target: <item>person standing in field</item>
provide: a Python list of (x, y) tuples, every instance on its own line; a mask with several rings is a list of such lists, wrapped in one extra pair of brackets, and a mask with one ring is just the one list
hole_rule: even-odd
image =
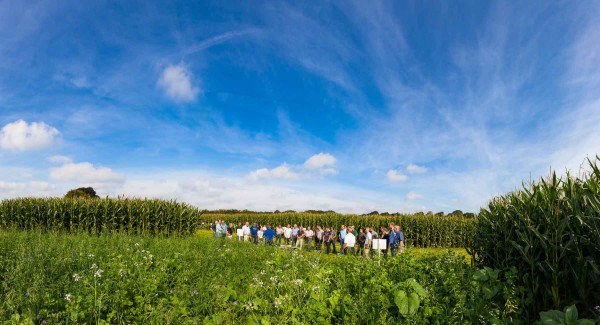
[(325, 245), (325, 250), (326, 254), (329, 254), (330, 252), (333, 240), (333, 236), (330, 228), (328, 227), (326, 227), (324, 232), (323, 235), (323, 241)]
[(290, 224), (288, 224), (287, 227), (284, 228), (284, 233), (285, 243), (286, 245), (290, 245), (292, 237), (292, 229)]
[[(243, 233), (243, 227), (241, 222), (238, 222), (237, 226), (235, 230), (236, 230), (236, 237), (238, 232), (238, 230), (242, 230)], [(238, 236), (238, 240), (241, 240), (242, 238)]]
[(347, 229), (349, 230), (344, 239), (344, 244), (342, 248), (345, 255), (353, 255), (355, 254), (355, 250), (354, 248), (356, 244), (356, 238), (353, 233), (354, 228), (355, 227), (351, 226)]
[(404, 235), (400, 230), (399, 226), (397, 225), (396, 224), (395, 229), (396, 236), (395, 238), (396, 246), (398, 250), (399, 253), (402, 253), (404, 249), (405, 244), (403, 243), (405, 242)]
[(382, 236), (382, 240), (383, 238), (386, 242), (385, 247), (382, 251), (382, 255), (384, 255), (384, 257), (388, 257), (387, 256), (389, 245), (389, 234), (388, 230), (384, 227), (382, 226), (380, 229)]
[(294, 226), (292, 230), (292, 245), (296, 245), (297, 246), (298, 235), (299, 229), (297, 225), (298, 224), (294, 224)]
[(356, 255), (359, 256), (364, 254), (364, 249), (366, 240), (366, 236), (363, 228), (360, 228), (358, 232), (357, 242), (358, 244), (358, 248), (356, 252)]
[(228, 225), (226, 232), (227, 230), (227, 236), (231, 241), (233, 237), (234, 226), (233, 228), (233, 223), (229, 223), (229, 227)]
[(273, 245), (273, 239), (276, 234), (276, 232), (272, 229), (271, 228), (269, 224), (266, 225), (266, 229), (263, 234), (263, 235), (266, 240), (266, 243), (269, 245)]
[(213, 233), (213, 237), (217, 238), (217, 227), (219, 223), (219, 222), (217, 219), (210, 227)]
[(227, 228), (227, 227), (224, 221), (223, 220), (219, 220), (217, 225), (216, 226), (217, 237), (219, 238), (223, 238), (226, 236)]
[(331, 234), (332, 238), (332, 250), (333, 254), (336, 254), (336, 247), (337, 233), (335, 228), (334, 227), (330, 227)]
[[(263, 235), (264, 231), (263, 228), (265, 227), (259, 226), (257, 233), (257, 235), (258, 243), (262, 243), (263, 239)], [(266, 228), (265, 229), (266, 231)]]
[(316, 250), (320, 252), (322, 247), (323, 235), (324, 230), (320, 227), (322, 226), (317, 226), (317, 228), (315, 232), (315, 246)]
[(304, 229), (301, 225), (298, 229), (296, 243), (296, 248), (298, 249), (302, 249), (304, 240)]
[(392, 257), (395, 256), (396, 250), (396, 245), (395, 238), (396, 234), (394, 228), (394, 223), (392, 222), (388, 225), (390, 225), (389, 238), (389, 249)]
[(343, 250), (344, 246), (345, 238), (347, 234), (347, 230), (345, 225), (342, 225), (339, 233), (340, 243), (340, 252), (339, 254), (341, 255), (345, 253), (344, 248)]
[(282, 244), (281, 243), (281, 240), (283, 236), (284, 230), (280, 224), (276, 229), (276, 240), (278, 245)]
[(249, 222), (246, 222), (244, 226), (242, 228), (243, 233), (244, 241), (249, 241), (251, 234), (251, 230), (249, 226)]
[(365, 239), (364, 254), (366, 258), (369, 258), (370, 256), (370, 249), (372, 245), (372, 242), (373, 238), (369, 227), (365, 228)]
[(256, 244), (258, 243), (258, 232), (259, 228), (256, 223), (252, 223), (254, 224), (250, 227), (250, 230), (252, 238), (252, 242)]
[(306, 249), (310, 251), (311, 249), (312, 251), (312, 243), (314, 235), (314, 231), (312, 230), (310, 226), (307, 226), (305, 233), (305, 241)]

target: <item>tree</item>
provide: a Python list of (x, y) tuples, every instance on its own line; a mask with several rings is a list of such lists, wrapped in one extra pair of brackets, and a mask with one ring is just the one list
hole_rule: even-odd
[(65, 196), (65, 198), (99, 198), (95, 191), (92, 187), (80, 187), (82, 188), (73, 189), (68, 192)]

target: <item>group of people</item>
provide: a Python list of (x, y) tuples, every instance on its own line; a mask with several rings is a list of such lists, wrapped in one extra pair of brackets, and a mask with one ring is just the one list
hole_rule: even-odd
[[(397, 224), (390, 222), (389, 227), (381, 226), (378, 233), (375, 227), (356, 228), (351, 226), (342, 225), (338, 231), (335, 227), (322, 227), (318, 225), (313, 229), (309, 226), (304, 227), (296, 224), (284, 226), (279, 225), (273, 229), (269, 224), (261, 225), (254, 222), (251, 226), (249, 221), (242, 225), (240, 221), (236, 226), (232, 223), (227, 224), (222, 220), (218, 220), (210, 226), (216, 238), (235, 238), (257, 244), (262, 243), (269, 245), (279, 245), (299, 249), (323, 251), (327, 254), (338, 253), (336, 247), (339, 242), (339, 254), (362, 256), (368, 257), (375, 253), (373, 248), (380, 249), (382, 254), (394, 256), (404, 250), (404, 235)], [(374, 245), (376, 239), (385, 239), (385, 245), (379, 240), (377, 244), (382, 243), (381, 248)]]

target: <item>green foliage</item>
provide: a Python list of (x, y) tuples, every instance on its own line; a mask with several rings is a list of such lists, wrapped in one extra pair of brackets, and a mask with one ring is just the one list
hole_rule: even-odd
[(193, 234), (200, 227), (199, 220), (200, 211), (192, 206), (174, 201), (131, 199), (104, 199), (100, 200), (78, 199), (43, 198), (20, 198), (0, 201), (0, 228), (28, 230), (59, 231), (98, 233), (106, 233), (119, 232), (129, 234), (180, 236)]
[(592, 316), (594, 307), (600, 305), (600, 222), (600, 171), (596, 161), (589, 160), (589, 171), (578, 178), (568, 175), (559, 179), (554, 172), (549, 178), (525, 187), (519, 191), (495, 198), (491, 201), (486, 209), (482, 209), (477, 219), (476, 237), (473, 252), (483, 265), (496, 269), (505, 270), (515, 267), (519, 275), (519, 284), (526, 288), (526, 293), (520, 302), (525, 313), (524, 317), (530, 321), (536, 320), (538, 312), (549, 309), (558, 309), (569, 304), (577, 304), (586, 316)]
[(65, 196), (66, 199), (83, 198), (99, 198), (95, 191), (92, 187), (82, 187), (80, 188), (74, 189), (69, 191)]
[(546, 325), (593, 325), (596, 323), (590, 319), (578, 319), (578, 313), (577, 308), (574, 304), (565, 308), (564, 312), (557, 310), (553, 310), (542, 312), (540, 312), (540, 319), (539, 323)]
[(417, 258), (410, 249), (397, 257), (379, 261), (347, 256), (336, 256), (284, 250), (266, 246), (211, 238), (210, 232), (202, 232), (200, 237), (170, 238), (115, 234), (101, 235), (26, 232), (0, 230), (0, 322), (61, 324), (67, 323), (172, 324), (202, 323), (213, 324), (370, 324), (393, 323), (418, 324), (458, 324), (491, 323), (493, 315), (499, 315), (498, 307), (482, 295), (477, 286), (471, 285), (475, 269), (465, 262), (463, 257), (448, 253), (438, 256), (424, 256)]

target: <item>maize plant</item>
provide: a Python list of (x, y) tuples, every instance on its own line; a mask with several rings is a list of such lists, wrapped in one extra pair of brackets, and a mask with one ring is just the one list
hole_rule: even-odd
[(526, 318), (532, 321), (537, 318), (540, 311), (551, 309), (561, 309), (574, 303), (585, 316), (594, 316), (598, 311), (594, 308), (600, 304), (600, 173), (597, 156), (595, 161), (588, 160), (590, 169), (579, 177), (574, 177), (569, 174), (561, 178), (554, 173), (549, 177), (529, 185), (524, 185), (521, 190), (492, 199), (487, 208), (482, 209), (477, 219), (474, 246), (471, 253), (477, 256), (483, 265), (498, 269), (505, 270), (515, 266), (520, 275), (521, 284), (526, 288), (521, 304), (526, 307)]
[(58, 231), (100, 233), (118, 232), (128, 234), (178, 236), (193, 234), (198, 227), (201, 213), (197, 208), (186, 204), (172, 201), (118, 198), (94, 199), (33, 198), (19, 198), (0, 201), (0, 227), (6, 229)]

